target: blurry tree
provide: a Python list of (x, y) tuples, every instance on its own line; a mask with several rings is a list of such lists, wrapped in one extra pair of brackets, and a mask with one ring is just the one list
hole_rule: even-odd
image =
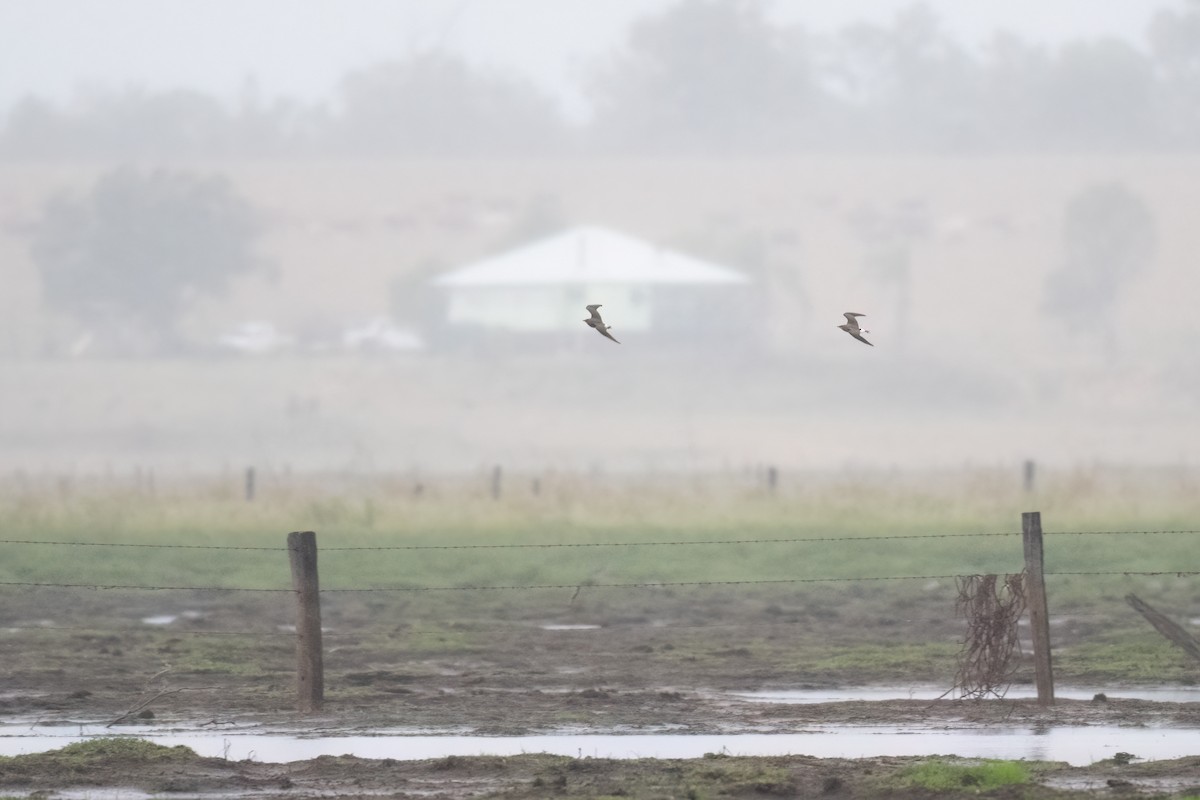
[(43, 100), (33, 97), (26, 97), (14, 105), (7, 115), (6, 125), (0, 133), (0, 153), (23, 158), (37, 158), (46, 156), (61, 155), (72, 135), (69, 127), (55, 108)]
[(81, 150), (86, 146), (96, 148), (105, 156), (115, 158), (214, 155), (225, 155), (230, 149), (229, 134), (233, 131), (229, 115), (215, 98), (190, 89), (155, 93), (132, 91), (97, 96), (81, 114), (83, 123), (80, 127), (81, 141), (76, 146)]
[(1062, 232), (1065, 260), (1048, 276), (1043, 307), (1071, 331), (1098, 341), (1110, 358), (1115, 355), (1118, 306), (1122, 290), (1135, 275), (1151, 261), (1156, 245), (1156, 232), (1152, 212), (1140, 197), (1119, 182), (1090, 186), (1070, 198), (1065, 209)]
[(1160, 127), (1163, 141), (1169, 144), (1195, 147), (1200, 144), (1200, 0), (1190, 0), (1185, 11), (1164, 9), (1157, 12), (1149, 26), (1148, 36), (1159, 75), (1160, 97)]
[(978, 97), (983, 101), (976, 104), (982, 137), (990, 149), (1026, 151), (1040, 149), (1044, 143), (1042, 117), (1037, 99), (1052, 68), (1053, 56), (1044, 47), (1030, 44), (1010, 32), (996, 33), (983, 49)]
[(264, 99), (255, 78), (247, 78), (244, 82), (237, 102), (229, 116), (227, 128), (222, 137), (223, 148), (231, 155), (245, 157), (260, 157), (307, 154), (312, 152), (319, 138), (328, 135), (329, 126), (323, 109), (282, 98)]
[(829, 53), (828, 78), (836, 95), (846, 100), (855, 113), (858, 140), (873, 146), (899, 147), (926, 146), (955, 149), (972, 144), (976, 136), (978, 66), (963, 48), (945, 34), (935, 13), (921, 2), (902, 9), (888, 26), (865, 23), (854, 24), (837, 33)]
[(252, 90), (244, 91), (240, 103), (232, 109), (207, 94), (191, 90), (174, 90), (158, 92), (130, 89), (119, 91), (92, 91), (76, 98), (63, 109), (34, 98), (27, 98), (14, 106), (0, 135), (0, 154), (15, 158), (105, 158), (109, 159), (215, 157), (275, 154), (303, 148), (297, 133), (318, 112), (283, 101), (265, 105)]
[(69, 111), (56, 109), (40, 101), (27, 100), (14, 109), (1, 141), (4, 153), (18, 157), (57, 158), (93, 157), (124, 158), (139, 156), (184, 156), (222, 154), (226, 147), (230, 126), (227, 114), (215, 99), (194, 91), (175, 91), (150, 94), (135, 90), (119, 92), (96, 92), (79, 99)]
[(251, 250), (258, 228), (255, 213), (224, 178), (158, 170), (147, 172), (127, 167), (105, 173), (82, 200), (61, 195), (48, 203), (34, 237), (31, 250), (41, 276), (45, 303), (67, 314), (98, 335), (115, 339), (120, 347), (151, 351), (177, 346), (179, 314), (196, 296), (220, 294), (232, 279), (253, 270), (257, 264)]
[(808, 41), (801, 31), (781, 31), (772, 27), (763, 15), (763, 4), (752, 0), (682, 0), (662, 14), (634, 22), (625, 50), (594, 74), (589, 93), (594, 106), (593, 132), (600, 147), (657, 152), (716, 152), (795, 149), (797, 141), (812, 140), (812, 118), (820, 111), (820, 94), (810, 61)]
[(340, 86), (340, 143), (360, 155), (493, 155), (537, 153), (562, 148), (566, 128), (554, 103), (528, 83), (478, 72), (457, 57), (435, 52), (374, 66), (347, 76)]
[(1153, 138), (1154, 75), (1149, 60), (1128, 43), (1114, 38), (1090, 42), (1074, 42), (1064, 45), (1046, 76), (1040, 96), (1041, 133), (1045, 145), (1077, 147), (1081, 146), (1124, 147), (1148, 144)]
[[(828, 36), (809, 35), (803, 28), (773, 24), (763, 0), (676, 0), (662, 12), (634, 22), (623, 47), (594, 71), (584, 86), (595, 113), (584, 132), (587, 144), (600, 151), (675, 153), (773, 153), (832, 148), (939, 151), (1005, 149), (1025, 151), (1200, 146), (1200, 0), (1174, 0), (1179, 7), (1157, 11), (1147, 31), (1147, 54), (1122, 39), (1077, 40), (1049, 49), (1000, 32), (978, 52), (951, 38), (929, 6), (915, 1), (884, 23), (856, 23)], [(60, 106), (29, 97), (6, 110), (0, 128), (0, 156), (22, 158), (258, 157), (281, 154), (348, 153), (355, 156), (524, 155), (570, 150), (576, 135), (553, 100), (522, 78), (484, 71), (445, 51), (433, 50), (347, 74), (331, 106), (264, 99), (251, 78), (231, 104), (193, 90), (89, 90)]]

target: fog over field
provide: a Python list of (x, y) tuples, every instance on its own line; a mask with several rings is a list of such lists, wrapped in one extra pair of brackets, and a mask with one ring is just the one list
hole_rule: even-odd
[[(1200, 2), (836, 2), (824, 0), (536, 0), (108, 2), (0, 3), (0, 294), (0, 469), (7, 473), (208, 474), (253, 465), (276, 472), (474, 472), (499, 464), (520, 471), (634, 472), (891, 471), (988, 467), (1019, 473), (1020, 464), (1156, 466), (1194, 475), (1200, 438), (1200, 224)], [(619, 345), (583, 324), (595, 303)], [(836, 327), (856, 311), (869, 347)]]

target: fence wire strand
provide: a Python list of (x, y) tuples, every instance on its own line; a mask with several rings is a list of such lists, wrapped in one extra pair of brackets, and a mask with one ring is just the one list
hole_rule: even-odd
[[(692, 546), (723, 546), (779, 544), (840, 543), (916, 540), (935, 540), (1021, 536), (1019, 531), (935, 534), (903, 534), (891, 535), (796, 537), (737, 539), (584, 542), (548, 542), (481, 544), (413, 545), (344, 546), (321, 547), (321, 553), (364, 551), (415, 551), (580, 548)], [(123, 542), (96, 542), (14, 539), (0, 539), (0, 544), (87, 547), (112, 547), (166, 549), (250, 551), (278, 552), (288, 550), (283, 546), (203, 545)], [(1147, 530), (1129, 531), (1101, 530), (1097, 531), (1043, 531), (1044, 536), (1139, 535), (1200, 535), (1200, 530)]]
[[(52, 625), (0, 625), (0, 631), (57, 631), (84, 632), (92, 634), (168, 634), (172, 636), (219, 636), (286, 637), (292, 639), (296, 637), (295, 631), (257, 631), (201, 630), (191, 630), (157, 626), (142, 628), (125, 627), (111, 628), (98, 628), (82, 626)], [(322, 637), (342, 637), (359, 635), (355, 634), (322, 631)]]
[(987, 532), (983, 533), (948, 534), (925, 534), (870, 536), (769, 538), (751, 539), (681, 540), (671, 540), (632, 542), (565, 542), (449, 545), (402, 545), (323, 547), (322, 552), (341, 551), (457, 550), (494, 549), (577, 548), (630, 547), (685, 546), (705, 545), (786, 544), (849, 542), (892, 540), (937, 539), (989, 537), (1020, 535), (1010, 532)]
[[(606, 583), (572, 583), (517, 585), (410, 586), (342, 588), (322, 588), (321, 593), (424, 592), (487, 591), (566, 590), (587, 589), (643, 589), (710, 586), (762, 585), (904, 581), (911, 580), (955, 580), (963, 576), (953, 574), (930, 575), (786, 578), (776, 579), (759, 579)], [(0, 586), (71, 588), (102, 590), (255, 592), (262, 593), (296, 593), (294, 588), (226, 587), (214, 586), (172, 586), (7, 581), (0, 581)], [(1045, 576), (1105, 576), (1150, 577), (1172, 576), (1182, 578), (1200, 575), (1200, 571), (1167, 570), (1161, 571), (1046, 571)]]
[(146, 543), (112, 542), (48, 541), (44, 540), (0, 539), (0, 544), (35, 545), (52, 545), (82, 547), (115, 547), (138, 548), (171, 549), (204, 550), (259, 551), (286, 551), (287, 547), (241, 546), (219, 545), (201, 545)]

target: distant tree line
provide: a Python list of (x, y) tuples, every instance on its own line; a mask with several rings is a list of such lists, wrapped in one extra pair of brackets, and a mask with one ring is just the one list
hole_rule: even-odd
[(1194, 150), (1200, 147), (1200, 0), (1185, 0), (1182, 9), (1157, 11), (1146, 33), (1147, 51), (1115, 38), (1074, 41), (1048, 48), (999, 31), (983, 48), (971, 49), (947, 35), (935, 14), (919, 3), (900, 12), (887, 24), (857, 23), (827, 36), (773, 23), (752, 0), (682, 0), (664, 12), (635, 22), (622, 49), (592, 69), (581, 86), (594, 111), (587, 123), (570, 124), (554, 100), (526, 81), (481, 70), (446, 52), (427, 52), (346, 75), (329, 105), (263, 100), (252, 90), (231, 104), (194, 91), (96, 93), (65, 108), (29, 97), (0, 117), (0, 156), (11, 159), (94, 157), (483, 156), (582, 153), (625, 154), (770, 154), (811, 151), (1022, 152), (1144, 150)]
[(145, 170), (124, 166), (103, 173), (85, 195), (61, 194), (50, 199), (30, 241), (31, 255), (39, 270), (45, 306), (73, 321), (104, 352), (147, 354), (177, 351), (185, 344), (179, 328), (182, 313), (201, 297), (221, 296), (233, 280), (265, 266), (252, 252), (262, 224), (257, 212), (226, 178), (183, 171)]

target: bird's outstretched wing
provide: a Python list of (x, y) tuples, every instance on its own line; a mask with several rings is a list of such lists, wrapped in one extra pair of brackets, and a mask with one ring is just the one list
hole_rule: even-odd
[(864, 314), (853, 312), (843, 312), (849, 326), (856, 329), (859, 327), (856, 318), (861, 316), (865, 316)]
[(857, 326), (855, 326), (854, 329), (846, 331), (852, 336), (858, 340), (873, 347), (873, 344), (864, 338), (858, 331)]
[(620, 342), (607, 331), (610, 326), (605, 325), (600, 315), (597, 310), (603, 304), (589, 304), (584, 307), (590, 312), (590, 318), (583, 321), (589, 326), (596, 330), (602, 335), (619, 344)]

